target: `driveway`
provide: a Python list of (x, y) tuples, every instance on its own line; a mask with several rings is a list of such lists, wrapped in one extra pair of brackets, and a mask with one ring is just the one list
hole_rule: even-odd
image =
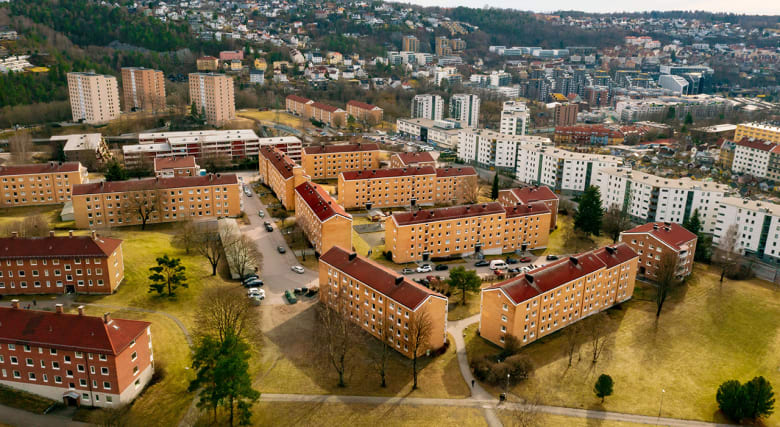
[[(256, 244), (258, 249), (263, 255), (263, 265), (260, 275), (263, 281), (266, 294), (265, 304), (278, 305), (287, 303), (283, 295), (285, 290), (304, 286), (309, 287), (318, 286), (318, 272), (307, 269), (302, 275), (292, 271), (291, 266), (299, 264), (280, 232), (274, 224), (274, 231), (268, 233), (264, 227), (263, 222), (267, 220), (272, 222), (265, 207), (254, 193), (252, 197), (243, 197), (244, 210), (251, 224), (240, 227), (241, 233), (251, 238)], [(237, 174), (247, 183), (258, 178), (257, 172), (241, 172)], [(280, 254), (277, 250), (278, 245), (288, 250), (284, 254)], [(265, 217), (261, 218), (257, 215), (260, 210), (265, 211)]]

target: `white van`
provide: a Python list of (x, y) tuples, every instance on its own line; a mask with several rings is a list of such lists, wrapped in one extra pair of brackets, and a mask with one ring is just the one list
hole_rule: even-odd
[(492, 270), (503, 269), (507, 268), (507, 265), (504, 260), (494, 260), (490, 262), (490, 269)]

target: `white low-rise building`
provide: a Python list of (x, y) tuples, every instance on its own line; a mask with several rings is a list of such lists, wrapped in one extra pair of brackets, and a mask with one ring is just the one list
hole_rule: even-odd
[[(720, 202), (717, 215), (716, 226), (713, 235), (713, 244), (717, 247), (721, 245), (730, 246), (733, 242), (734, 250), (742, 254), (754, 255), (762, 259), (780, 260), (780, 205), (764, 201), (747, 200), (736, 197), (724, 197)], [(732, 236), (728, 235), (731, 227), (736, 227)]]
[(518, 147), (517, 154), (517, 165), (515, 171), (516, 179), (527, 184), (540, 185), (545, 185), (557, 192), (576, 194), (583, 192), (590, 186), (595, 184), (596, 177), (601, 169), (618, 167), (622, 164), (622, 160), (615, 156), (573, 152), (541, 144), (536, 142), (535, 144), (524, 144)]
[(518, 157), (518, 147), (525, 144), (551, 144), (549, 138), (544, 137), (521, 135), (509, 135), (486, 129), (462, 129), (459, 134), (457, 156), (462, 161), (476, 164), (482, 167), (494, 167), (515, 170)]
[(458, 127), (459, 123), (453, 120), (433, 120), (421, 118), (415, 119), (397, 119), (396, 124), (397, 132), (403, 135), (409, 136), (418, 140), (431, 143), (439, 148), (455, 149), (458, 144), (460, 127)]

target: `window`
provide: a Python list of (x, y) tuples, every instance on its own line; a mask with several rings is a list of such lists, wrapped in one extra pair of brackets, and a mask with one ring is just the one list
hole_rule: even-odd
[(101, 367), (101, 374), (104, 375), (108, 375), (109, 373), (109, 369), (106, 367)]
[(59, 362), (55, 361), (52, 361), (52, 368), (56, 370), (58, 370), (60, 369)]
[(108, 390), (112, 387), (111, 386), (110, 382), (104, 381), (103, 384), (103, 388)]
[(34, 381), (36, 381), (36, 376), (34, 372), (29, 372), (28, 375), (29, 380)]
[(80, 379), (79, 381), (79, 385), (82, 387), (87, 387), (87, 383), (86, 379)]
[(131, 361), (135, 361), (137, 357), (137, 352), (133, 352), (131, 355)]

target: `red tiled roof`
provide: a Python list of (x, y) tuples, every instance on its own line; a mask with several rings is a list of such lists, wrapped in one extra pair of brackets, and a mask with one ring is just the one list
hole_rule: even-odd
[(306, 154), (313, 154), (355, 152), (374, 151), (378, 151), (379, 149), (378, 145), (374, 143), (357, 143), (353, 144), (343, 144), (321, 145), (314, 145), (302, 148)]
[(342, 206), (326, 191), (320, 185), (306, 181), (295, 188), (295, 190), (318, 217), (320, 221), (324, 221), (335, 215), (340, 215), (350, 219), (353, 217), (346, 212)]
[(374, 105), (354, 100), (351, 100), (347, 102), (347, 105), (351, 105), (361, 109), (368, 110), (378, 109), (382, 109)]
[(166, 169), (191, 168), (196, 167), (195, 157), (191, 156), (187, 156), (185, 157), (172, 158), (158, 157), (154, 157), (154, 170), (158, 171)]
[(736, 145), (764, 151), (771, 151), (778, 145), (777, 143), (761, 140), (744, 138), (742, 140), (734, 142)]
[(437, 177), (467, 176), (476, 176), (477, 174), (476, 170), (472, 167), (468, 166), (464, 166), (462, 167), (451, 167), (437, 168), (436, 171)]
[(536, 215), (544, 213), (551, 213), (550, 209), (542, 202), (532, 202), (527, 204), (510, 206), (504, 208), (506, 212), (506, 217), (510, 218), (523, 216)]
[(238, 184), (236, 174), (209, 174), (204, 176), (186, 176), (167, 178), (148, 178), (135, 180), (102, 182), (98, 182), (74, 185), (72, 190), (73, 196), (92, 194), (98, 194), (122, 192), (134, 191), (157, 190), (177, 188), (183, 188), (212, 185), (221, 185)]
[(288, 179), (293, 176), (293, 169), (298, 166), (292, 159), (276, 147), (270, 146), (263, 146), (260, 150), (260, 155), (268, 159), (276, 170), (281, 174), (283, 178)]
[(622, 232), (621, 234), (643, 234), (648, 233), (660, 241), (664, 242), (675, 250), (679, 251), (681, 246), (693, 240), (697, 239), (697, 236), (680, 225), (680, 224), (668, 222), (650, 222)]
[(319, 102), (313, 102), (311, 105), (312, 107), (323, 110), (331, 112), (335, 112), (340, 109), (340, 108), (327, 104)]
[(631, 247), (624, 243), (619, 243), (617, 244), (603, 247), (593, 251), (595, 255), (605, 263), (608, 269), (628, 261), (638, 256)]
[(313, 102), (313, 101), (307, 98), (292, 94), (285, 98), (296, 102), (307, 104), (305, 103)]
[[(350, 260), (350, 252), (338, 246), (334, 246), (320, 257), (320, 261), (324, 262), (342, 271), (386, 296), (410, 309), (414, 310), (430, 296), (446, 298), (440, 294), (428, 289), (381, 265), (359, 255)], [(396, 279), (401, 277), (400, 283), (396, 284)]]
[(497, 214), (502, 214), (506, 212), (503, 206), (496, 202), (476, 204), (440, 208), (436, 209), (428, 209), (412, 212), (400, 212), (391, 214), (395, 220), (400, 226), (443, 220), (447, 220), (477, 216)]
[(541, 201), (558, 200), (559, 198), (555, 193), (546, 186), (528, 186), (530, 187), (514, 188), (506, 190), (510, 192), (516, 199), (524, 204), (536, 201)]
[(342, 172), (341, 174), (345, 180), (355, 180), (368, 179), (385, 178), (420, 175), (432, 175), (436, 173), (435, 169), (431, 166), (428, 165), (424, 166), (401, 168), (375, 169), (370, 170), (348, 171)]
[(123, 240), (98, 236), (94, 239), (90, 236), (49, 236), (47, 237), (33, 237), (29, 238), (15, 237), (0, 238), (0, 259), (6, 259), (38, 257), (105, 257), (111, 255), (121, 244)]
[(431, 154), (428, 152), (402, 152), (394, 154), (394, 156), (397, 156), (401, 162), (405, 165), (409, 165), (417, 163), (434, 163), (435, 161)]
[(202, 56), (204, 57), (199, 57), (198, 60), (218, 60), (218, 58), (211, 56)]
[(142, 321), (119, 319), (111, 319), (108, 324), (100, 317), (0, 307), (0, 341), (8, 343), (27, 344), (38, 346), (48, 346), (61, 349), (73, 349), (79, 351), (104, 353), (116, 355), (120, 353), (135, 339), (149, 327), (151, 323)]
[(79, 170), (80, 164), (79, 162), (68, 162), (64, 163), (50, 162), (49, 163), (17, 165), (0, 166), (0, 176), (36, 174), (47, 173), (59, 173), (74, 172)]

